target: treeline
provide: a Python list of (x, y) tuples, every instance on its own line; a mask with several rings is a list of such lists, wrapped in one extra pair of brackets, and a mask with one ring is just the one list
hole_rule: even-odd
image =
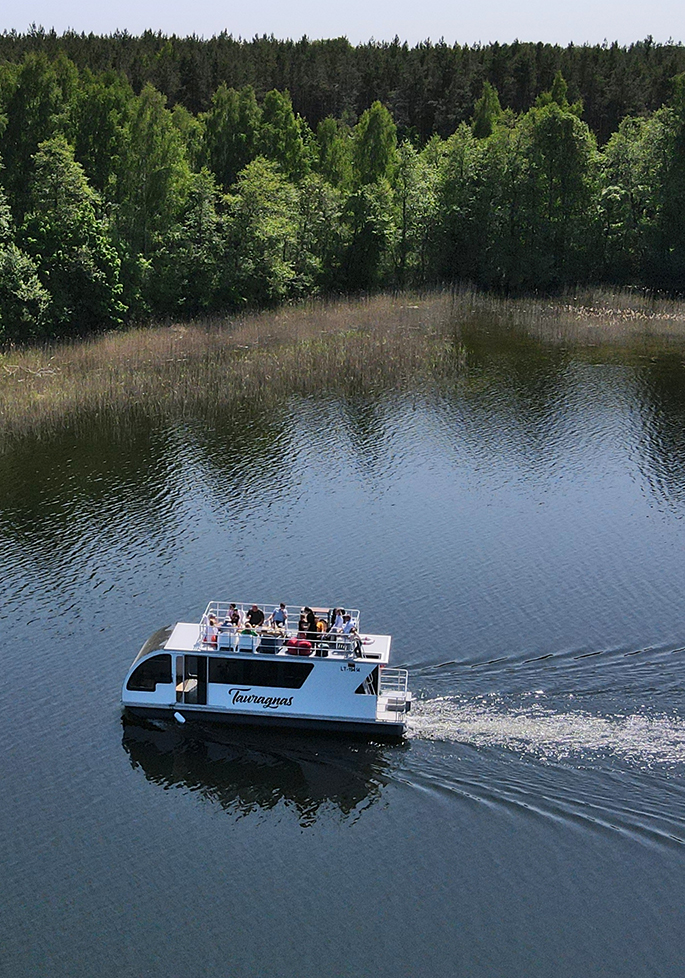
[(259, 98), (253, 87), (217, 86), (205, 110), (195, 114), (179, 103), (170, 108), (164, 95), (149, 82), (137, 93), (123, 72), (80, 70), (61, 50), (53, 59), (40, 52), (0, 65), (0, 334), (4, 341), (89, 332), (148, 317), (185, 316), (264, 305), (315, 295), (461, 281), (503, 291), (550, 290), (585, 282), (630, 283), (682, 291), (685, 283), (685, 75), (672, 78), (668, 102), (651, 113), (626, 117), (601, 149), (560, 71), (524, 112), (503, 109), (495, 87), (484, 81), (470, 119), (445, 139), (436, 134), (426, 141), (402, 135), (389, 108), (376, 99), (358, 118), (326, 116), (313, 128), (295, 111), (289, 93), (272, 89)]
[(583, 100), (583, 117), (602, 145), (627, 115), (642, 115), (655, 111), (671, 97), (671, 78), (685, 71), (685, 48), (679, 43), (656, 44), (650, 37), (626, 47), (616, 44), (562, 46), (515, 41), (511, 44), (466, 45), (424, 42), (412, 47), (399, 40), (352, 45), (344, 38), (290, 41), (265, 36), (243, 41), (224, 33), (209, 39), (169, 36), (149, 31), (137, 37), (122, 31), (108, 36), (68, 32), (62, 35), (38, 27), (25, 34), (9, 32), (0, 35), (0, 62), (20, 63), (28, 53), (42, 53), (53, 59), (63, 52), (78, 68), (96, 73), (112, 70), (123, 74), (138, 95), (148, 82), (165, 95), (169, 106), (182, 105), (194, 115), (208, 110), (213, 94), (221, 84), (238, 89), (252, 85), (259, 101), (270, 90), (289, 91), (295, 112), (313, 129), (329, 115), (354, 124), (376, 99), (389, 107), (401, 137), (424, 143), (435, 133), (445, 139), (471, 117), (486, 80), (497, 89), (502, 106), (518, 114), (527, 111), (539, 95), (550, 89), (556, 72), (561, 71), (569, 86), (570, 101)]

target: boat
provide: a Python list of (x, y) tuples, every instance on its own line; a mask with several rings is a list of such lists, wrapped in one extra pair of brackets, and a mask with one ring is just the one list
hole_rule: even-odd
[[(122, 704), (130, 716), (153, 719), (175, 719), (179, 724), (191, 720), (340, 732), (393, 740), (405, 737), (411, 702), (407, 669), (389, 667), (391, 636), (360, 632), (360, 611), (350, 608), (342, 617), (342, 609), (304, 606), (268, 605), (251, 602), (210, 601), (198, 622), (180, 622), (157, 631), (146, 641), (128, 670), (122, 689)], [(267, 616), (265, 607), (274, 610)]]

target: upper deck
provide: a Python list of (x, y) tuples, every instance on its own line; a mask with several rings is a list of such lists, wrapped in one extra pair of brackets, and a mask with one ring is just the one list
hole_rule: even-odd
[[(199, 623), (177, 622), (165, 644), (166, 651), (194, 653), (238, 653), (282, 655), (312, 655), (318, 658), (346, 659), (353, 658), (388, 663), (392, 636), (359, 633), (360, 612), (356, 609), (345, 610), (344, 631), (335, 624), (335, 609), (309, 606), (316, 619), (316, 631), (299, 628), (302, 606), (287, 606), (285, 610), (287, 617), (284, 625), (272, 619), (272, 614), (280, 608), (278, 604), (255, 605), (264, 616), (262, 624), (250, 625), (247, 620), (248, 613), (255, 606), (254, 602), (233, 602), (212, 601), (208, 605)], [(298, 640), (305, 643), (299, 648), (294, 642)], [(235, 624), (236, 611), (240, 622)]]

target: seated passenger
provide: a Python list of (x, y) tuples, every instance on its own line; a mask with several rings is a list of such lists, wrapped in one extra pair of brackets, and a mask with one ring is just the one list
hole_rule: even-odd
[(246, 622), (254, 628), (260, 627), (264, 623), (265, 617), (264, 612), (254, 603), (246, 615)]
[(343, 619), (342, 634), (347, 635), (352, 634), (356, 634), (356, 627), (349, 614), (344, 614)]
[(231, 603), (228, 610), (226, 617), (222, 623), (224, 625), (240, 626), (242, 621), (240, 612), (236, 607), (235, 603)]
[(274, 609), (269, 619), (270, 623), (280, 628), (285, 628), (287, 625), (288, 616), (285, 603), (281, 602), (278, 608)]
[(218, 642), (218, 627), (219, 623), (217, 618), (212, 613), (208, 617), (205, 629), (205, 641), (214, 644)]

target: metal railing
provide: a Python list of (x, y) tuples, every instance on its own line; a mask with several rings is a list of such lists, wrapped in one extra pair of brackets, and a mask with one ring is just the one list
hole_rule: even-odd
[[(242, 602), (210, 601), (204, 613), (202, 621), (206, 622), (211, 615), (221, 622), (227, 619), (233, 605), (239, 613), (241, 625), (245, 620), (247, 614), (256, 602)], [(297, 630), (297, 626), (303, 605), (290, 605), (285, 608), (287, 615), (287, 629), (289, 633), (293, 633)], [(331, 619), (332, 607), (322, 607), (306, 606), (311, 608), (318, 620), (325, 621), (329, 627), (333, 625)], [(257, 603), (257, 607), (264, 613), (266, 624), (279, 606), (272, 603)], [(344, 613), (349, 615), (356, 630), (359, 630), (360, 610), (347, 608)]]
[[(288, 616), (286, 625), (269, 627), (270, 615), (279, 607), (272, 604), (257, 605), (265, 615), (263, 625), (254, 628), (246, 623), (247, 612), (254, 606), (254, 602), (230, 602), (210, 601), (201, 620), (201, 641), (210, 647), (235, 651), (258, 651), (260, 645), (278, 639), (279, 647), (285, 645), (289, 639), (302, 638), (311, 641), (314, 651), (319, 654), (349, 657), (362, 655), (360, 638), (356, 633), (360, 612), (355, 608), (345, 612), (351, 616), (355, 631), (345, 635), (332, 627), (332, 609), (312, 608), (318, 620), (325, 623), (325, 630), (312, 633), (298, 629), (301, 606), (286, 608)], [(229, 624), (234, 609), (239, 613), (239, 624)], [(244, 633), (250, 629), (250, 636)]]
[(396, 722), (400, 721), (410, 709), (411, 697), (408, 691), (408, 673), (407, 669), (391, 668), (380, 669), (377, 717), (381, 720), (386, 720), (390, 717)]
[(408, 688), (408, 670), (399, 668), (386, 668), (380, 669), (379, 691), (379, 695), (406, 695)]

